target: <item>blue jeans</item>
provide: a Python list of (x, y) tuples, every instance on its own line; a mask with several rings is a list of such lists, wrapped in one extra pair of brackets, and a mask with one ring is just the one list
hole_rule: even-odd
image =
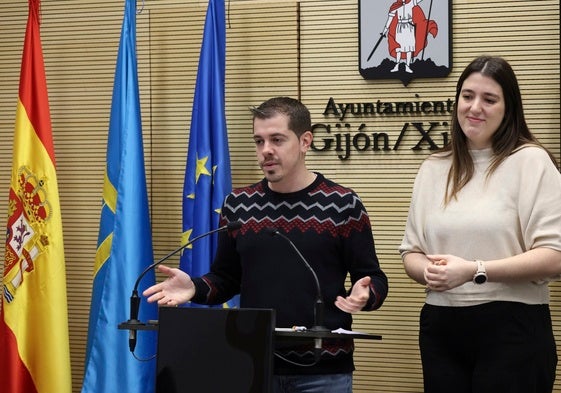
[(332, 374), (310, 375), (275, 375), (273, 379), (273, 393), (352, 393), (352, 373), (345, 373), (343, 374)]

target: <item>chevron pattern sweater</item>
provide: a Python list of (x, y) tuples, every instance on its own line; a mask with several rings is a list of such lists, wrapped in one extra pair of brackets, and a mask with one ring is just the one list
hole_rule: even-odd
[[(305, 189), (292, 193), (276, 193), (269, 189), (266, 179), (247, 187), (234, 190), (225, 200), (221, 214), (222, 224), (239, 220), (244, 224), (237, 232), (219, 234), (217, 254), (209, 273), (199, 278), (193, 278), (197, 292), (192, 302), (205, 304), (220, 304), (239, 293), (241, 308), (272, 308), (276, 310), (276, 323), (277, 327), (314, 326), (314, 306), (318, 296), (312, 273), (286, 239), (272, 235), (266, 228), (275, 228), (292, 241), (318, 276), (325, 306), (324, 325), (330, 329), (351, 329), (352, 316), (338, 309), (333, 303), (338, 295), (346, 296), (350, 289), (344, 286), (348, 274), (352, 283), (365, 276), (372, 277), (370, 298), (363, 310), (368, 311), (380, 308), (387, 294), (388, 280), (378, 263), (369, 217), (359, 197), (350, 189), (337, 184), (318, 173), (316, 180)], [(279, 374), (315, 374), (349, 372), (354, 369), (352, 359), (352, 340), (324, 340), (322, 361), (314, 367), (296, 367), (281, 360), (275, 361), (275, 372)], [(277, 340), (277, 350), (299, 362), (304, 362), (311, 357), (311, 346), (292, 343), (284, 343)]]

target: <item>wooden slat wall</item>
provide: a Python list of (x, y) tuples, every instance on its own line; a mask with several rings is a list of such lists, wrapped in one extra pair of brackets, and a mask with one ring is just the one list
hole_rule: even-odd
[[(525, 109), (532, 131), (560, 158), (559, 2), (555, 0), (453, 1), (453, 70), (448, 78), (414, 80), (405, 87), (399, 80), (365, 81), (358, 72), (358, 0), (290, 1), (228, 0), (226, 97), (227, 115), (234, 187), (260, 180), (261, 173), (255, 162), (249, 107), (275, 95), (299, 96), (310, 107), (314, 123), (350, 125), (347, 132), (354, 133), (365, 122), (368, 132), (386, 132), (394, 143), (405, 121), (442, 122), (449, 120), (445, 115), (367, 117), (349, 117), (343, 121), (322, 114), (330, 96), (340, 103), (384, 102), (454, 99), (455, 82), (463, 67), (477, 54), (488, 53), (505, 56), (517, 71), (525, 100)], [(42, 0), (42, 35), (57, 160), (66, 253), (73, 391), (80, 391), (86, 340), (93, 262), (95, 253), (113, 75), (125, 2), (117, 0)], [(354, 189), (360, 194), (371, 216), (379, 258), (390, 279), (390, 294), (381, 311), (357, 315), (354, 329), (383, 335), (383, 341), (357, 341), (355, 392), (422, 392), (421, 368), (417, 346), (418, 313), (423, 301), (423, 289), (405, 276), (397, 250), (403, 231), (411, 188), (417, 168), (429, 150), (410, 151), (420, 136), (411, 132), (398, 151), (353, 151), (349, 160), (341, 161), (334, 151), (310, 153), (309, 166)], [(147, 0), (138, 19), (139, 74), (147, 173), (149, 182), (155, 255), (156, 259), (179, 245), (181, 196), (192, 99), (207, 1)], [(6, 217), (15, 109), (27, 8), (26, 0), (3, 0), (0, 4), (0, 162), (0, 193), (5, 190), (5, 197), (0, 199), (0, 216)], [(552, 311), (556, 337), (561, 340), (561, 285), (555, 282), (552, 287)], [(561, 392), (561, 380), (555, 390)]]

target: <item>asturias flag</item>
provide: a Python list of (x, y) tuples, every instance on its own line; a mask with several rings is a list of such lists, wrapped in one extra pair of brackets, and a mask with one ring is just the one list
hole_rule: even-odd
[(0, 314), (0, 391), (4, 393), (71, 393), (71, 376), (69, 347), (65, 263), (62, 224), (47, 87), (40, 35), (39, 9), (41, 0), (29, 0), (29, 11), (23, 51), (13, 146), (13, 159), (9, 197), (7, 232), (2, 290), (2, 306)]
[[(229, 151), (225, 113), (225, 50), (226, 46), (225, 29), (225, 12), (223, 0), (209, 0), (207, 11), (195, 89), (189, 138), (189, 143), (183, 193), (183, 225), (182, 244), (186, 244), (191, 239), (211, 230), (218, 228), (220, 209), (225, 197), (232, 189)], [(208, 272), (216, 250), (217, 234), (199, 240), (182, 253), (180, 268), (196, 278)], [(237, 306), (235, 299), (229, 306)]]
[[(129, 319), (129, 299), (136, 280), (143, 270), (153, 262), (153, 254), (143, 148), (136, 50), (136, 0), (125, 0), (125, 11), (117, 60), (110, 118), (103, 195), (97, 252), (95, 262), (84, 378), (82, 393), (112, 392), (117, 393), (146, 393), (155, 391), (155, 360), (141, 361), (135, 358), (148, 359), (156, 353), (156, 333), (148, 331), (139, 331), (134, 356), (129, 350), (128, 331), (118, 329), (119, 324)], [(157, 305), (143, 302), (140, 308), (140, 320), (157, 319)], [(146, 285), (140, 289), (140, 293), (147, 285), (156, 282), (152, 271), (143, 281)]]

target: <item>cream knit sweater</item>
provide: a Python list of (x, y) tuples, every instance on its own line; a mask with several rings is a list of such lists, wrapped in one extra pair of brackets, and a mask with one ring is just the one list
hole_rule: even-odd
[[(399, 249), (402, 257), (409, 252), (421, 252), (427, 254), (452, 254), (468, 260), (486, 260), (499, 259), (519, 254), (536, 247), (546, 247), (561, 251), (561, 175), (544, 150), (536, 146), (527, 145), (515, 152), (500, 165), (491, 177), (487, 177), (487, 170), (492, 157), (492, 149), (471, 150), (475, 168), (474, 176), (469, 182), (447, 206), (442, 205), (451, 159), (434, 155), (427, 158), (421, 166), (416, 178), (404, 237)], [(428, 291), (426, 300), (428, 304), (446, 306), (469, 306), (497, 300), (520, 302), (528, 304), (549, 304), (548, 281), (555, 278), (545, 278), (539, 282), (499, 283), (493, 282), (478, 285), (468, 282), (459, 287), (444, 292)]]

